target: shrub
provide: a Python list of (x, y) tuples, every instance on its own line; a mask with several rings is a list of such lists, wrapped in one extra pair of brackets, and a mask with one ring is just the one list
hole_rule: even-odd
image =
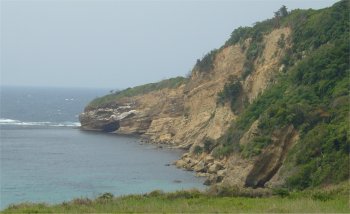
[(168, 193), (165, 196), (166, 199), (177, 199), (181, 198), (186, 199), (198, 198), (203, 195), (201, 192), (195, 189), (191, 189), (193, 190), (184, 190)]
[(216, 54), (218, 51), (219, 50), (215, 49), (206, 54), (201, 60), (199, 58), (197, 61), (195, 66), (200, 70), (198, 71), (207, 72), (211, 71), (214, 67), (214, 62)]
[(234, 146), (232, 145), (223, 145), (225, 146), (216, 147), (213, 151), (213, 156), (216, 158), (222, 158), (227, 156), (231, 154), (234, 150)]
[(203, 148), (204, 152), (209, 153), (210, 153), (215, 146), (215, 141), (212, 140), (208, 138), (207, 137), (204, 141), (204, 146)]
[(148, 197), (159, 197), (164, 195), (165, 193), (161, 190), (155, 190), (145, 195)]
[(97, 199), (102, 200), (109, 200), (113, 199), (114, 195), (112, 193), (106, 192), (108, 193), (104, 193), (97, 198)]
[(246, 145), (242, 146), (242, 149), (241, 147), (243, 157), (248, 158), (258, 155), (259, 155), (266, 146), (272, 143), (271, 138), (267, 136), (258, 136), (260, 137), (256, 137), (250, 142)]
[(289, 196), (290, 196), (289, 190), (285, 188), (277, 188), (273, 189), (273, 195), (275, 195), (279, 196), (283, 198)]
[(239, 27), (232, 32), (230, 37), (229, 40), (226, 41), (225, 46), (228, 46), (236, 44), (246, 39), (250, 36), (250, 33), (252, 29), (252, 27)]
[(244, 79), (251, 74), (254, 70), (254, 63), (257, 58), (257, 57), (261, 56), (265, 47), (264, 43), (263, 42), (263, 37), (261, 33), (260, 33), (255, 36), (257, 37), (252, 37), (252, 40), (250, 44), (248, 49), (246, 51), (246, 58), (244, 63), (243, 68), (242, 78)]
[(312, 198), (313, 200), (326, 201), (333, 199), (331, 195), (326, 193), (320, 192), (316, 192), (318, 193), (314, 193), (312, 196)]
[(219, 185), (214, 185), (207, 190), (207, 194), (210, 195), (224, 197), (248, 197), (252, 198), (263, 197), (267, 197), (271, 195), (271, 191), (268, 189), (260, 188), (256, 189), (250, 188), (242, 188), (237, 186)]
[(196, 145), (193, 150), (193, 153), (197, 155), (202, 153), (203, 152), (203, 148), (201, 146), (197, 145)]
[(241, 95), (243, 88), (241, 83), (238, 78), (232, 76), (229, 78), (229, 82), (225, 83), (224, 88), (222, 91), (217, 94), (217, 103), (220, 104), (224, 104), (224, 103), (229, 101), (231, 105), (231, 110), (233, 111), (237, 110), (235, 108), (235, 104), (236, 104), (238, 100), (237, 98)]
[(238, 196), (240, 191), (239, 192), (239, 188), (236, 186), (222, 186), (218, 189), (217, 194), (218, 196), (227, 197), (229, 197)]
[(71, 202), (72, 204), (80, 206), (81, 205), (90, 205), (92, 202), (92, 200), (88, 198), (76, 198), (75, 200), (74, 198)]
[(253, 72), (255, 68), (254, 67), (254, 62), (251, 60), (246, 60), (244, 63), (243, 67), (242, 78), (245, 79)]
[(277, 43), (279, 48), (283, 49), (285, 46), (285, 34), (282, 33)]

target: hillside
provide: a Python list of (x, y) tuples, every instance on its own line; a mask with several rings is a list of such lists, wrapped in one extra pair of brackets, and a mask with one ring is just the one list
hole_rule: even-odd
[(349, 1), (343, 0), (328, 8), (317, 10), (294, 10), (289, 12), (283, 7), (270, 19), (257, 23), (252, 27), (241, 27), (233, 31), (229, 40), (220, 48), (212, 51), (197, 62), (188, 78), (175, 78), (124, 90), (92, 101), (80, 116), (82, 129), (109, 132), (120, 134), (138, 134), (154, 143), (165, 143), (175, 147), (188, 150), (176, 163), (178, 167), (196, 171), (198, 175), (208, 177), (207, 184), (217, 185), (218, 189), (229, 186), (248, 187), (283, 187), (293, 189), (301, 189), (340, 182), (349, 179), (349, 161), (350, 143), (348, 137), (349, 123), (348, 119), (349, 111)]

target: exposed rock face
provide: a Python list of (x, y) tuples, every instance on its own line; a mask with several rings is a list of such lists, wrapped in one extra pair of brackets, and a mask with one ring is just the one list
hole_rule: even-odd
[(120, 126), (120, 121), (127, 118), (133, 117), (137, 112), (134, 110), (130, 110), (131, 106), (122, 106), (115, 109), (98, 109), (85, 112), (81, 114), (80, 113), (79, 119), (82, 125), (82, 129), (87, 130), (91, 130), (109, 132), (113, 132), (119, 129), (121, 125)]
[[(278, 39), (280, 38), (281, 34), (285, 34), (287, 37), (290, 33), (290, 28), (282, 28), (273, 31), (269, 34), (265, 36), (264, 40), (265, 46), (262, 56), (257, 60), (255, 64), (256, 68), (255, 72), (248, 76), (244, 83), (245, 90), (250, 103), (269, 86), (273, 82), (274, 76), (278, 73), (281, 66), (279, 63), (280, 57), (283, 51), (282, 49), (278, 48)], [(261, 58), (263, 62), (259, 61)]]
[[(176, 163), (177, 167), (195, 171), (200, 176), (208, 177), (207, 185), (220, 182), (242, 186), (261, 187), (275, 175), (284, 159), (286, 150), (293, 144), (290, 138), (296, 136), (295, 129), (288, 128), (281, 133), (276, 133), (275, 143), (268, 148), (258, 159), (244, 159), (238, 155), (233, 155), (228, 158), (217, 160), (205, 152), (200, 155), (192, 153), (197, 145), (203, 148), (203, 140), (207, 138), (215, 140), (221, 137), (226, 131), (232, 122), (237, 116), (232, 112), (229, 104), (222, 105), (217, 103), (217, 94), (222, 91), (225, 84), (231, 76), (236, 77), (242, 77), (245, 54), (239, 44), (220, 49), (215, 56), (212, 69), (208, 72), (194, 69), (188, 82), (172, 89), (167, 88), (150, 92), (142, 95), (121, 98), (115, 101), (112, 106), (97, 108), (88, 108), (80, 116), (82, 129), (112, 132), (120, 134), (139, 134), (153, 142), (159, 142), (166, 143), (174, 147), (187, 149), (189, 151)], [(265, 48), (262, 54), (254, 62), (255, 71), (242, 81), (243, 91), (241, 97), (245, 97), (247, 102), (251, 102), (273, 82), (274, 77), (281, 69), (279, 61), (284, 52), (276, 45), (282, 33), (288, 38), (291, 31), (287, 28), (281, 28), (273, 31), (264, 37)], [(249, 142), (258, 131), (257, 122), (241, 138), (240, 145)]]
[(279, 169), (285, 159), (288, 149), (295, 143), (298, 138), (298, 134), (292, 125), (283, 129), (275, 131), (274, 136), (274, 140), (273, 138), (274, 143), (267, 148), (262, 155), (258, 157), (252, 169), (247, 176), (245, 183), (245, 186), (250, 187), (264, 187), (265, 183), (271, 179), (276, 173)]

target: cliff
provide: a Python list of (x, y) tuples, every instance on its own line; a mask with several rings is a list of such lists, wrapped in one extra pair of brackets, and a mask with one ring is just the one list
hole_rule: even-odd
[[(278, 12), (276, 17), (258, 23), (253, 27), (238, 28), (232, 34), (230, 39), (220, 48), (209, 53), (197, 62), (189, 78), (175, 78), (132, 88), (96, 99), (90, 103), (80, 117), (83, 130), (90, 130), (110, 132), (118, 134), (138, 134), (154, 143), (165, 143), (172, 147), (182, 148), (188, 151), (175, 163), (178, 167), (196, 171), (198, 175), (208, 177), (207, 184), (219, 184), (227, 186), (237, 186), (256, 187), (288, 185), (298, 187), (304, 168), (310, 167), (309, 175), (321, 171), (322, 176), (329, 176), (332, 170), (320, 169), (313, 169), (314, 165), (313, 160), (308, 159), (299, 164), (300, 153), (306, 145), (305, 151), (311, 151), (317, 145), (321, 147), (327, 142), (309, 143), (306, 138), (322, 126), (331, 126), (331, 124), (344, 124), (338, 129), (348, 128), (344, 118), (339, 120), (338, 116), (347, 112), (344, 90), (347, 84), (345, 80), (349, 72), (346, 56), (348, 49), (344, 45), (349, 41), (348, 34), (348, 1), (341, 1), (332, 7), (318, 11), (310, 10), (296, 10), (289, 13), (282, 8)], [(341, 131), (333, 139), (332, 146), (336, 140), (340, 146), (336, 158), (345, 159), (336, 163), (337, 167), (346, 166), (346, 155), (350, 149), (346, 133)], [(325, 178), (316, 185), (326, 182), (335, 182), (349, 177), (347, 170), (340, 170), (342, 174), (337, 180)], [(332, 112), (335, 116), (330, 119), (331, 109), (336, 104), (343, 112)], [(337, 152), (332, 148), (327, 152), (332, 155)], [(341, 56), (331, 58), (328, 53)], [(314, 97), (309, 96), (316, 96), (317, 100), (310, 102)], [(312, 71), (308, 66), (318, 68)], [(301, 188), (313, 185), (309, 183)], [(321, 163), (322, 167), (330, 167)], [(318, 62), (327, 59), (325, 63)], [(330, 64), (334, 65), (331, 70)]]

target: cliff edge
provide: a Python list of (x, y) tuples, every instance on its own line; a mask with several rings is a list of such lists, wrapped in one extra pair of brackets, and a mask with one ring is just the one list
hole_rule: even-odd
[[(289, 12), (283, 7), (277, 12), (275, 17), (256, 24), (252, 27), (241, 27), (235, 30), (228, 41), (220, 48), (212, 51), (197, 62), (188, 78), (179, 77), (140, 86), (113, 93), (93, 100), (79, 117), (83, 130), (105, 131), (120, 134), (136, 134), (148, 139), (151, 143), (165, 143), (172, 147), (181, 148), (187, 151), (176, 163), (177, 167), (196, 171), (198, 175), (208, 177), (206, 184), (247, 187), (286, 186), (299, 188), (341, 181), (349, 177), (348, 171), (340, 168), (336, 179), (329, 178), (334, 171), (328, 167), (348, 167), (349, 142), (347, 136), (348, 124), (344, 116), (349, 112), (346, 106), (347, 86), (346, 77), (349, 73), (348, 57), (349, 27), (349, 1), (341, 1), (329, 8), (318, 10), (296, 10)], [(332, 139), (318, 137), (320, 132), (333, 133)], [(338, 159), (330, 164), (322, 155), (328, 156)], [(316, 164), (313, 158), (305, 158), (302, 152), (319, 160)], [(312, 178), (318, 173), (323, 179)], [(306, 176), (308, 184), (301, 182)], [(315, 148), (321, 148), (320, 152), (315, 152)]]

